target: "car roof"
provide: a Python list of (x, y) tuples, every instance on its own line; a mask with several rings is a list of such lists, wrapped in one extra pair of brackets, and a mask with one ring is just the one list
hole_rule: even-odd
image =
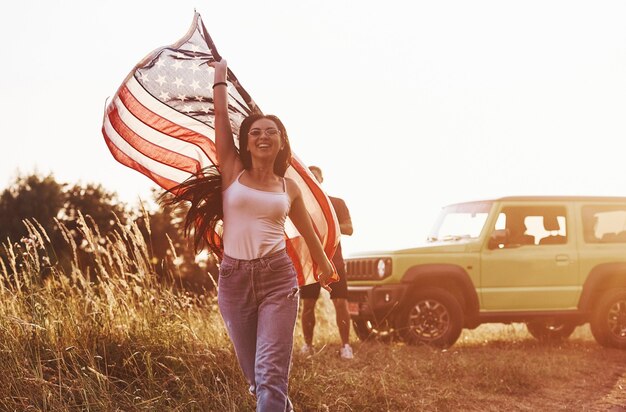
[(606, 201), (611, 202), (613, 201), (618, 202), (622, 202), (626, 201), (626, 197), (597, 196), (510, 196), (508, 197), (502, 197), (496, 200), (503, 201), (545, 201), (549, 200), (562, 201), (600, 201), (604, 202)]
[(572, 201), (595, 202), (626, 202), (626, 197), (608, 196), (544, 196), (546, 195), (538, 196), (531, 196), (527, 195), (525, 196), (507, 196), (498, 198), (464, 202), (460, 202), (448, 205), (451, 206), (464, 204), (506, 201), (527, 202), (542, 201)]

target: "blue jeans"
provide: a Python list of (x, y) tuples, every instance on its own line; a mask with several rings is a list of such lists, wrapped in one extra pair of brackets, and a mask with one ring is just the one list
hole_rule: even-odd
[(289, 255), (284, 250), (270, 256), (252, 260), (239, 260), (224, 255), (219, 271), (218, 292), (218, 305), (234, 347), (241, 368), (250, 385), (250, 391), (257, 397), (257, 411), (270, 412), (291, 411), (291, 403), (288, 398), (288, 380), (293, 344), (293, 337), (298, 308), (297, 281), (295, 269)]

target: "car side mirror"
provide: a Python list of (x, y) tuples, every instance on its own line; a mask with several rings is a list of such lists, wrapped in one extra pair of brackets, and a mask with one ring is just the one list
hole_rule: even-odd
[(489, 239), (488, 246), (490, 250), (502, 248), (507, 243), (508, 235), (508, 229), (496, 229), (491, 235)]

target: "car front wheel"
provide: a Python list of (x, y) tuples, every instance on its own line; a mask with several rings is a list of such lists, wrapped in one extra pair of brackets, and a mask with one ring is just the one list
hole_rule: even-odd
[(389, 321), (384, 321), (376, 324), (371, 321), (361, 320), (353, 320), (353, 328), (357, 336), (361, 341), (365, 341), (369, 339), (377, 339), (381, 341), (390, 341), (393, 335), (394, 330)]
[(426, 288), (414, 292), (409, 304), (400, 316), (399, 332), (405, 341), (410, 344), (426, 344), (443, 348), (450, 346), (456, 342), (463, 328), (463, 314), (461, 306), (456, 298), (449, 292), (440, 288)]
[(372, 322), (361, 320), (354, 320), (353, 323), (353, 328), (357, 336), (361, 341), (365, 341), (371, 337), (373, 333), (373, 329), (371, 323)]

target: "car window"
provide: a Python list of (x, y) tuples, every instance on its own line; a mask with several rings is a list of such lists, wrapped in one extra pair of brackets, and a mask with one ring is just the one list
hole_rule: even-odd
[(566, 211), (565, 207), (553, 206), (509, 206), (503, 208), (499, 215), (494, 229), (499, 232), (505, 234), (498, 247), (503, 248), (525, 246), (537, 246), (559, 244), (563, 244), (567, 243), (567, 228)]
[(428, 240), (433, 241), (458, 240), (466, 238), (475, 238), (479, 237), (486, 222), (492, 205), (492, 202), (470, 202), (472, 203), (457, 204), (448, 206), (443, 209), (431, 231)]
[(582, 210), (584, 238), (587, 243), (626, 243), (626, 205), (611, 206), (601, 205), (595, 206), (584, 206)]

